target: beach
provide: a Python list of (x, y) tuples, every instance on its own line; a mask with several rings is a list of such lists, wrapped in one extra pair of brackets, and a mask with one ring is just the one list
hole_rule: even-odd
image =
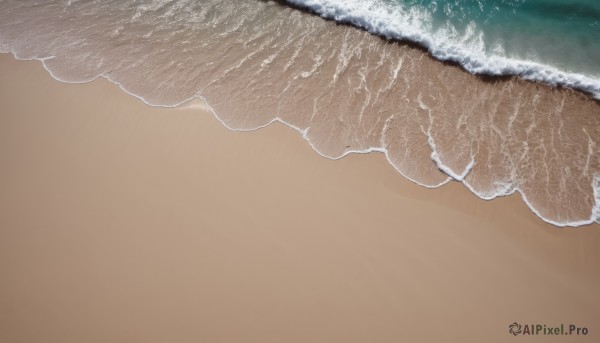
[[(400, 176), (381, 152), (348, 155), (335, 161), (321, 157), (295, 130), (276, 122), (255, 132), (235, 132), (227, 129), (200, 98), (174, 108), (150, 107), (103, 78), (84, 84), (63, 83), (53, 79), (38, 61), (17, 61), (9, 54), (1, 54), (0, 63), (0, 342), (428, 342), (436, 341), (507, 342), (515, 339), (509, 332), (509, 324), (575, 325), (589, 329), (588, 335), (553, 337), (554, 341), (597, 342), (600, 325), (600, 224), (564, 229), (546, 223), (532, 213), (518, 193), (488, 201), (480, 200), (459, 182), (452, 181), (436, 189), (423, 188)], [(549, 342), (547, 335), (532, 336), (527, 341)]]

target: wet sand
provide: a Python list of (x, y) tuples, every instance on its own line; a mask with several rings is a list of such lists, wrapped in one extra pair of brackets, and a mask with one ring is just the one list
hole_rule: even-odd
[[(588, 336), (554, 337), (553, 341), (597, 342), (600, 329), (600, 225), (561, 229), (540, 221), (516, 194), (488, 202), (475, 197), (456, 181), (434, 190), (417, 186), (399, 175), (380, 153), (347, 156), (337, 162), (318, 156), (297, 132), (277, 123), (256, 132), (229, 132), (199, 101), (176, 109), (150, 107), (103, 79), (84, 84), (65, 84), (52, 79), (38, 61), (24, 62), (0, 55), (0, 318), (0, 342), (430, 342), (434, 341), (499, 342), (516, 340), (507, 332), (510, 322), (553, 325), (574, 324), (589, 328)], [(532, 336), (527, 341), (549, 342), (549, 337)]]

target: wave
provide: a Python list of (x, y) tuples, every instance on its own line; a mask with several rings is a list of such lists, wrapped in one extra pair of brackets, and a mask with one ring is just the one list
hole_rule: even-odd
[(431, 55), (439, 60), (457, 63), (470, 73), (494, 76), (518, 76), (526, 80), (541, 82), (554, 86), (573, 88), (589, 94), (596, 99), (600, 99), (600, 79), (580, 73), (566, 71), (554, 66), (530, 60), (524, 60), (508, 57), (502, 53), (503, 47), (494, 47), (494, 53), (487, 52), (488, 45), (482, 32), (474, 22), (470, 22), (464, 31), (459, 31), (449, 23), (439, 28), (434, 28), (432, 14), (427, 10), (417, 7), (406, 8), (398, 3), (392, 3), (376, 0), (285, 0), (290, 4), (313, 12), (327, 19), (361, 28), (373, 34), (396, 40), (413, 42), (426, 48)]

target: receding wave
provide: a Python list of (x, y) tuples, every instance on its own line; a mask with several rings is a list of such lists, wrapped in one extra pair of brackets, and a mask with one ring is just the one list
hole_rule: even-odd
[(559, 226), (576, 226), (600, 221), (600, 103), (580, 92), (527, 81), (517, 77), (485, 78), (468, 73), (458, 67), (440, 62), (410, 45), (389, 41), (350, 26), (342, 25), (270, 1), (172, 0), (39, 1), (27, 0), (0, 0), (0, 50), (13, 53), (19, 59), (39, 59), (55, 78), (68, 82), (86, 82), (103, 76), (153, 106), (175, 106), (197, 97), (204, 97), (219, 119), (231, 130), (254, 130), (277, 120), (293, 127), (323, 156), (335, 159), (350, 153), (381, 152), (402, 176), (426, 187), (438, 187), (452, 180), (461, 182), (480, 198), (487, 199), (519, 192), (532, 210), (544, 220)]
[[(471, 73), (493, 75), (516, 75), (528, 80), (544, 82), (551, 85), (575, 88), (590, 94), (600, 100), (600, 73), (593, 77), (539, 62), (534, 59), (526, 60), (508, 56), (510, 52), (499, 41), (492, 48), (481, 30), (481, 25), (471, 20), (461, 29), (446, 21), (437, 28), (431, 10), (422, 6), (404, 6), (402, 1), (367, 0), (285, 0), (297, 6), (309, 9), (325, 18), (353, 25), (389, 39), (407, 40), (421, 45), (439, 60), (456, 62)], [(595, 17), (591, 26), (596, 35), (600, 35), (600, 17)], [(596, 72), (600, 72), (600, 55), (595, 55)], [(592, 8), (583, 12), (585, 14), (600, 12)], [(466, 7), (470, 4), (461, 4), (457, 6)], [(514, 25), (507, 21), (507, 26)], [(578, 49), (585, 49), (584, 45)]]

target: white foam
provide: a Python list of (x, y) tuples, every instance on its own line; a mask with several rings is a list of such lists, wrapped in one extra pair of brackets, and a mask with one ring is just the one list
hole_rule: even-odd
[(391, 39), (408, 40), (424, 46), (436, 59), (459, 63), (463, 68), (472, 73), (498, 76), (503, 75), (516, 75), (528, 80), (541, 82), (556, 86), (568, 87), (581, 90), (590, 93), (595, 99), (600, 99), (600, 79), (577, 73), (563, 71), (558, 68), (533, 61), (511, 58), (504, 55), (501, 47), (492, 47), (493, 54), (487, 53), (482, 33), (478, 31), (474, 24), (468, 25), (465, 32), (459, 34), (453, 27), (449, 26), (434, 30), (430, 13), (414, 8), (407, 9), (398, 4), (390, 5), (381, 0), (286, 0), (291, 4), (310, 9), (325, 18), (356, 26), (378, 35)]

